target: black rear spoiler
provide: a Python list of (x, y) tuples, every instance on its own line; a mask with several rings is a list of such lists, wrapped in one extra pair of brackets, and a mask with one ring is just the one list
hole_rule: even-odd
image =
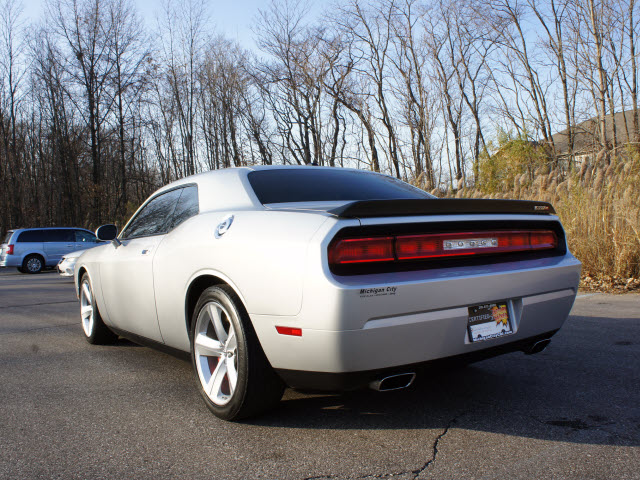
[(369, 200), (352, 202), (328, 211), (328, 213), (344, 218), (356, 218), (402, 216), (439, 215), (487, 214), (520, 214), (543, 215), (555, 214), (555, 210), (550, 203), (537, 201), (490, 199), (395, 199), (393, 200)]

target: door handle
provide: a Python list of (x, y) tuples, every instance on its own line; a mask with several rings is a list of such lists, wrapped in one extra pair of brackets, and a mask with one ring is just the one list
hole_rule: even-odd
[(65, 246), (70, 247), (74, 247), (74, 245), (72, 244), (68, 244)]

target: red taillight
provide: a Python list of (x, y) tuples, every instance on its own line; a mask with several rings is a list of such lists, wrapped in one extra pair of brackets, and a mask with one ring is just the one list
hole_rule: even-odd
[(381, 262), (394, 260), (394, 256), (393, 237), (375, 237), (371, 238), (366, 238), (344, 239), (338, 241), (331, 246), (329, 252), (329, 262), (332, 264), (345, 264), (371, 262)]
[(8, 245), (7, 251), (6, 253), (10, 255), (12, 255), (14, 252), (14, 245)]
[(278, 333), (283, 335), (298, 336), (302, 336), (302, 330), (303, 329), (299, 328), (280, 326), (276, 326), (276, 329)]
[(551, 231), (495, 231), (493, 232), (469, 232), (402, 236), (396, 237), (396, 251), (398, 260), (418, 259), (465, 256), (481, 254), (517, 252), (557, 248), (557, 235)]
[(379, 237), (342, 239), (333, 243), (329, 252), (329, 262), (333, 265), (386, 261), (457, 257), (484, 254), (524, 252), (558, 248), (558, 238), (554, 231), (533, 231), (519, 230), (517, 231), (497, 231), (463, 232), (435, 234), (405, 235), (394, 237)]

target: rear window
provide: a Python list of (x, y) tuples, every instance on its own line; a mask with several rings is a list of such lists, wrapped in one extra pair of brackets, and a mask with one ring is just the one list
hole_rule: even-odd
[(45, 232), (42, 230), (27, 230), (20, 233), (17, 240), (18, 243), (35, 242), (44, 242), (45, 240), (44, 235), (45, 237)]
[(254, 171), (248, 174), (249, 181), (260, 202), (264, 204), (292, 202), (326, 201), (406, 199), (434, 198), (422, 190), (389, 176), (368, 172), (338, 169), (322, 169), (310, 167), (307, 169), (285, 169)]
[(81, 230), (75, 230), (75, 242), (82, 243), (97, 243), (97, 239), (95, 235), (89, 232)]
[(6, 236), (3, 242), (4, 244), (8, 244), (14, 232), (13, 231), (9, 231)]

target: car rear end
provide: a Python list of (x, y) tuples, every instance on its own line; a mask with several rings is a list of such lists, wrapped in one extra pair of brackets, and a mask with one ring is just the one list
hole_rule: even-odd
[(395, 387), (407, 385), (418, 370), (442, 361), (472, 361), (511, 351), (536, 352), (542, 350), (567, 319), (577, 293), (581, 264), (568, 250), (564, 231), (551, 205), (541, 202), (498, 200), (438, 199), (392, 178), (367, 173), (345, 172), (341, 169), (305, 169), (278, 174), (264, 171), (248, 175), (257, 196), (268, 209), (328, 216), (308, 245), (302, 284), (302, 305), (296, 316), (250, 315), (269, 361), (288, 385), (299, 388), (341, 390), (370, 385), (383, 390), (387, 376), (401, 375), (385, 385)]
[(382, 379), (398, 374), (396, 383), (386, 382), (387, 387), (410, 382), (416, 372), (439, 361), (473, 361), (512, 351), (536, 352), (543, 349), (565, 321), (576, 297), (581, 265), (568, 251), (564, 232), (557, 216), (533, 210), (546, 204), (530, 203), (531, 213), (457, 213), (420, 215), (379, 217), (372, 213), (359, 212), (357, 218), (338, 217), (325, 223), (310, 246), (304, 285), (302, 310), (295, 317), (270, 319), (260, 323), (261, 337), (272, 337), (265, 350), (272, 364), (291, 387), (339, 390), (379, 384)]
[(22, 260), (16, 255), (16, 251), (15, 240), (18, 236), (18, 232), (13, 230), (9, 230), (5, 236), (3, 243), (0, 246), (0, 267), (19, 267)]

